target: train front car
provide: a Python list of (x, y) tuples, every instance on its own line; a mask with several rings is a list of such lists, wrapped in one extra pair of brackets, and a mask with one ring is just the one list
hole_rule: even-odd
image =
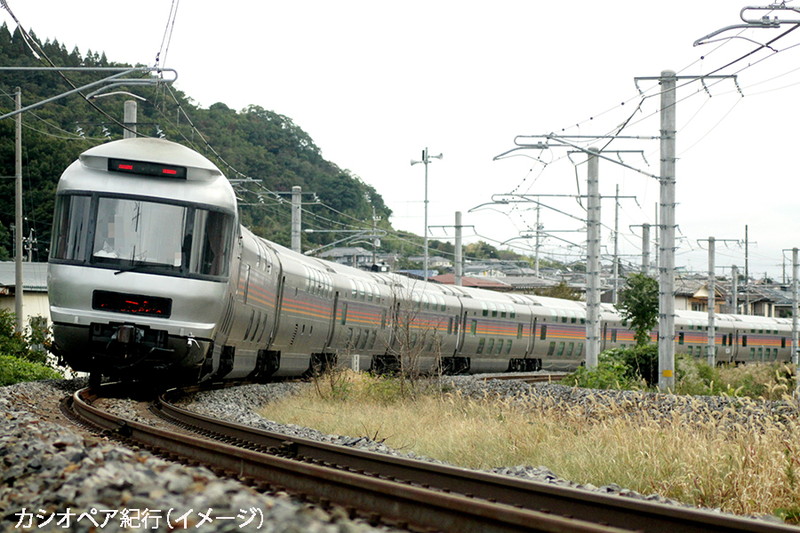
[(55, 351), (75, 370), (89, 372), (94, 383), (103, 375), (111, 378), (196, 382), (207, 358), (229, 286), (233, 247), (238, 226), (235, 196), (228, 181), (210, 160), (185, 147), (165, 140), (137, 138), (107, 143), (88, 150), (63, 173), (58, 185), (48, 275), (48, 285)]

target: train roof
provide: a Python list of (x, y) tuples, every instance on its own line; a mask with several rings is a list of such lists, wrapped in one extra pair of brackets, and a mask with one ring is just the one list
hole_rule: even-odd
[(109, 142), (94, 147), (87, 150), (80, 155), (80, 159), (85, 167), (107, 170), (109, 159), (118, 159), (185, 167), (187, 171), (186, 180), (210, 179), (223, 174), (212, 162), (202, 155), (187, 147), (164, 139), (144, 138), (132, 138)]
[(125, 194), (213, 206), (235, 214), (237, 210), (236, 199), (231, 185), (221, 171), (209, 159), (187, 147), (164, 139), (132, 138), (110, 142), (88, 149), (64, 171), (58, 185), (58, 192), (74, 191), (79, 192), (106, 192), (116, 194)]

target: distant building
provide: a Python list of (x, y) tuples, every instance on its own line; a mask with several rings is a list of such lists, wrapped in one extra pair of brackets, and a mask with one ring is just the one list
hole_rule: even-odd
[[(47, 263), (37, 262), (23, 262), (23, 322), (27, 325), (32, 317), (44, 317), (50, 325), (49, 307), (47, 289)], [(15, 262), (0, 262), (0, 307), (14, 312), (16, 291), (15, 282)]]
[(317, 257), (341, 264), (358, 268), (364, 265), (372, 265), (373, 256), (373, 252), (360, 247), (339, 247), (316, 254)]

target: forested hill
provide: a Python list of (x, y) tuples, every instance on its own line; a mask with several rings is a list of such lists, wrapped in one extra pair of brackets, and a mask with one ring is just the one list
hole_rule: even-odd
[[(290, 242), (290, 219), (289, 196), (274, 194), (289, 191), (295, 184), (317, 195), (319, 203), (304, 206), (303, 227), (321, 230), (349, 230), (372, 227), (373, 213), (381, 218), (380, 226), (389, 230), (390, 211), (374, 189), (349, 172), (324, 159), (311, 138), (288, 117), (256, 106), (236, 111), (219, 102), (204, 110), (192, 103), (191, 97), (163, 84), (157, 87), (135, 86), (112, 89), (129, 91), (147, 100), (138, 102), (138, 131), (141, 136), (160, 136), (194, 148), (216, 163), (236, 185), (242, 208), (243, 222), (260, 235), (286, 245)], [(88, 100), (74, 94), (23, 114), (23, 141), (24, 233), (26, 237), (32, 232), (37, 241), (32, 259), (46, 261), (49, 244), (55, 189), (60, 174), (83, 150), (123, 136), (122, 120), (125, 95), (112, 95)], [(109, 61), (103, 53), (75, 50), (69, 51), (56, 40), (39, 43), (41, 60), (36, 58), (17, 30), (11, 34), (5, 24), (0, 29), (0, 66), (118, 67), (123, 65)], [(62, 76), (54, 72), (6, 72), (0, 78), (0, 110), (4, 114), (14, 109), (14, 89), (21, 87), (23, 107), (56, 96), (108, 75), (70, 71)], [(0, 186), (0, 260), (8, 259), (13, 248), (11, 227), (14, 221), (14, 182), (15, 164), (14, 119), (0, 120)], [(305, 247), (342, 238), (348, 234), (327, 233), (304, 234)], [(304, 203), (311, 203), (315, 198), (304, 195)]]

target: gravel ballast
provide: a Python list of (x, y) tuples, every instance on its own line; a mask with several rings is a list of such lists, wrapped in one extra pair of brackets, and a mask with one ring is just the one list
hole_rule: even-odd
[[(267, 496), (237, 481), (218, 476), (206, 468), (187, 466), (165, 460), (144, 450), (128, 448), (114, 441), (91, 435), (58, 414), (58, 403), (62, 398), (87, 384), (82, 380), (67, 380), (25, 383), (0, 388), (0, 407), (3, 413), (0, 422), (0, 517), (3, 531), (122, 531), (135, 524), (149, 531), (167, 531), (184, 528), (200, 531), (245, 531), (360, 532), (386, 530), (348, 519), (341, 511), (326, 512), (281, 494)], [(713, 397), (682, 397), (630, 391), (593, 391), (552, 384), (528, 384), (517, 381), (483, 380), (467, 377), (446, 378), (448, 386), (480, 399), (488, 394), (519, 402), (536, 395), (584, 407), (589, 417), (600, 401), (624, 402), (634, 410), (647, 409), (668, 417), (673, 410), (692, 410), (700, 416), (721, 411), (737, 399)], [(280, 424), (263, 418), (255, 413), (270, 401), (298, 391), (307, 384), (277, 383), (245, 386), (199, 392), (181, 402), (184, 407), (210, 416), (293, 436), (422, 460), (440, 462), (411, 453), (401, 453), (365, 437), (329, 435), (303, 426)], [(600, 487), (581, 485), (560, 478), (544, 466), (519, 465), (491, 470), (495, 473), (668, 504), (679, 505), (657, 495), (643, 495), (612, 484)], [(791, 406), (777, 402), (756, 405), (770, 417), (794, 416)], [(131, 404), (122, 399), (117, 408), (124, 411)], [(707, 408), (698, 410), (698, 401)]]

